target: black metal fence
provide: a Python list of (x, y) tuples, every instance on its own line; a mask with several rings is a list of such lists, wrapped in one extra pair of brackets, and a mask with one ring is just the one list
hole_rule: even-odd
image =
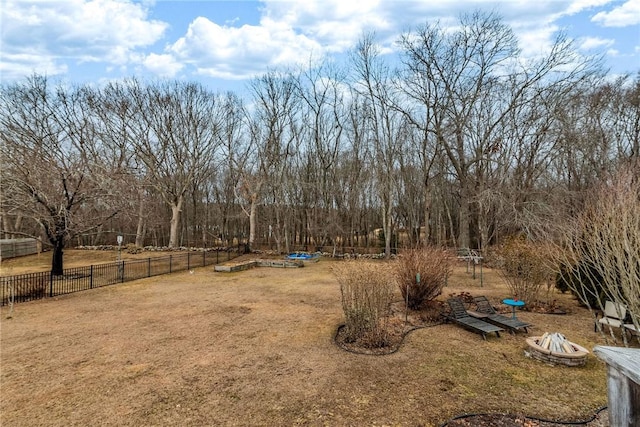
[(227, 261), (238, 256), (240, 251), (202, 251), (172, 254), (168, 256), (135, 260), (126, 260), (109, 263), (64, 269), (63, 275), (55, 276), (48, 272), (33, 273), (10, 276), (0, 277), (0, 306), (67, 294), (134, 280), (212, 265)]

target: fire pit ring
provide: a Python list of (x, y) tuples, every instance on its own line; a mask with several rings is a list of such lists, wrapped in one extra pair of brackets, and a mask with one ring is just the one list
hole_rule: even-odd
[(587, 358), (588, 350), (579, 345), (564, 339), (564, 343), (570, 351), (554, 351), (540, 345), (548, 334), (546, 334), (541, 337), (530, 337), (526, 339), (526, 341), (528, 348), (527, 355), (543, 362), (555, 365), (576, 366), (584, 366)]

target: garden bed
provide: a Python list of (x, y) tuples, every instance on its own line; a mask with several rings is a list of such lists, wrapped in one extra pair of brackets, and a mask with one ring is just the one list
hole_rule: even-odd
[(283, 260), (271, 259), (256, 259), (239, 262), (222, 264), (214, 266), (214, 271), (219, 272), (234, 272), (247, 270), (256, 267), (294, 268), (299, 268), (305, 266), (302, 261)]
[(229, 263), (217, 265), (214, 266), (214, 271), (219, 272), (234, 272), (247, 270), (255, 267), (259, 264), (255, 259), (251, 261), (247, 261), (236, 263)]

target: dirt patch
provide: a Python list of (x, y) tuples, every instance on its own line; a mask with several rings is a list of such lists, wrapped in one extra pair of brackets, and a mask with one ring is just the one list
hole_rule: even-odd
[[(10, 426), (62, 426), (95, 424), (127, 426), (150, 425), (328, 425), (335, 426), (358, 425), (436, 426), (457, 415), (471, 412), (524, 414), (552, 419), (585, 419), (606, 402), (606, 367), (590, 354), (585, 368), (552, 367), (524, 356), (525, 334), (505, 335), (486, 339), (448, 323), (416, 330), (407, 335), (398, 352), (384, 356), (354, 354), (334, 345), (334, 335), (343, 320), (339, 287), (331, 272), (332, 261), (323, 260), (300, 269), (259, 268), (237, 273), (220, 274), (207, 267), (44, 300), (15, 305), (12, 319), (6, 319), (7, 308), (1, 310), (0, 424)], [(564, 317), (520, 312), (523, 320), (534, 324), (531, 335), (557, 330), (589, 349), (605, 341), (593, 329), (593, 319), (568, 296), (556, 295), (572, 312)], [(499, 301), (508, 294), (498, 276), (486, 268), (483, 287), (461, 268), (455, 270), (441, 298), (464, 291)]]

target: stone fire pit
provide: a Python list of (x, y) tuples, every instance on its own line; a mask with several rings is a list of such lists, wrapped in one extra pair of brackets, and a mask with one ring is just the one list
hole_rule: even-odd
[(561, 333), (545, 333), (543, 336), (526, 338), (526, 342), (528, 347), (525, 353), (528, 356), (544, 362), (556, 365), (577, 366), (583, 366), (586, 362), (587, 355), (589, 351), (580, 345), (570, 342)]

